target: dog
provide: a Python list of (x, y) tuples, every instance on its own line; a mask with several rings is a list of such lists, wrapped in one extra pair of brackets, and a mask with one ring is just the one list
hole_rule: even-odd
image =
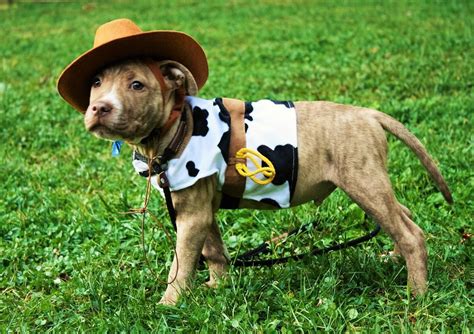
[[(407, 145), (421, 161), (448, 202), (453, 203), (449, 188), (434, 162), (418, 139), (399, 122), (384, 113), (370, 109), (322, 101), (283, 103), (283, 108), (294, 110), (297, 145), (297, 181), (291, 190), (290, 200), (286, 199), (280, 202), (293, 206), (312, 201), (318, 205), (337, 188), (341, 189), (370, 216), (374, 219), (393, 240), (396, 252), (405, 258), (408, 274), (408, 285), (415, 295), (423, 294), (427, 288), (427, 255), (423, 232), (412, 220), (410, 210), (398, 202), (393, 192), (387, 172), (387, 143), (385, 131), (391, 133)], [(183, 141), (170, 162), (184, 154), (197, 127), (192, 125), (195, 100), (184, 99), (181, 115), (175, 123), (167, 124), (179, 97), (178, 91), (184, 89), (186, 95), (192, 96), (197, 93), (198, 87), (192, 73), (177, 61), (160, 61), (156, 63), (163, 77), (166, 89), (164, 94), (156, 77), (144, 60), (138, 58), (123, 61), (110, 66), (97, 73), (91, 85), (89, 104), (84, 116), (85, 128), (97, 137), (109, 140), (123, 139), (141, 156), (152, 158), (162, 155), (178, 131), (179, 119), (185, 115), (188, 125), (183, 134)], [(172, 192), (172, 198), (177, 214), (176, 253), (168, 276), (170, 281), (161, 300), (162, 304), (175, 304), (181, 293), (192, 286), (192, 278), (201, 255), (206, 259), (210, 272), (210, 279), (206, 284), (211, 287), (226, 276), (230, 261), (216, 221), (216, 213), (226, 196), (220, 188), (221, 171), (201, 178), (191, 185)], [(238, 208), (274, 209), (276, 203), (243, 198), (238, 201)], [(219, 107), (218, 99), (209, 104)], [(181, 173), (190, 173), (188, 166)], [(157, 131), (165, 127), (167, 131)]]

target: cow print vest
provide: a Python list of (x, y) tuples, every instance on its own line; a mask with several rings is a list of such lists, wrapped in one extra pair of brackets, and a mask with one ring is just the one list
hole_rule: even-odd
[[(298, 159), (297, 150), (296, 113), (293, 103), (285, 101), (260, 100), (256, 102), (245, 102), (245, 117), (246, 147), (258, 151), (270, 160), (275, 167), (276, 175), (270, 184), (260, 185), (247, 178), (245, 184), (245, 190), (242, 197), (247, 200), (259, 201), (281, 208), (289, 207), (296, 186)], [(193, 116), (193, 131), (191, 139), (180, 156), (172, 159), (168, 162), (166, 172), (172, 192), (192, 186), (200, 179), (216, 174), (218, 182), (218, 190), (221, 191), (225, 178), (225, 172), (229, 155), (228, 149), (230, 136), (230, 116), (220, 98), (209, 100), (188, 96), (185, 101), (191, 107)], [(144, 159), (138, 153), (134, 153), (132, 162), (135, 169), (140, 175), (148, 175), (148, 166)], [(238, 208), (240, 200), (223, 193), (221, 208)], [(154, 187), (159, 189), (156, 177), (152, 177), (152, 183)]]

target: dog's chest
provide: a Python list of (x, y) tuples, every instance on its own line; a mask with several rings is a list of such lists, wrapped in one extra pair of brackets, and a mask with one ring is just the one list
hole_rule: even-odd
[[(278, 207), (289, 207), (296, 184), (298, 160), (297, 151), (296, 116), (295, 109), (292, 103), (267, 100), (261, 100), (256, 102), (245, 102), (245, 147), (258, 152), (270, 160), (274, 167), (276, 173), (272, 182), (264, 185), (258, 184), (249, 178), (245, 180), (245, 188), (241, 197), (247, 200), (259, 201)], [(231, 129), (231, 110), (227, 110), (221, 98), (206, 100), (194, 97), (187, 97), (186, 102), (191, 106), (193, 117), (193, 130), (192, 137), (179, 158), (169, 160), (166, 172), (172, 192), (192, 186), (200, 179), (216, 174), (218, 181), (218, 190), (221, 191), (226, 180), (226, 171), (229, 161), (229, 146), (233, 133)], [(221, 206), (225, 208), (237, 208), (240, 199), (224, 192)], [(143, 175), (147, 172), (148, 166), (139, 155), (134, 154), (133, 164), (136, 171)], [(247, 163), (248, 167), (251, 172), (258, 168), (252, 163)], [(156, 177), (152, 177), (153, 186), (158, 187)], [(261, 167), (266, 164), (257, 158), (257, 162)]]

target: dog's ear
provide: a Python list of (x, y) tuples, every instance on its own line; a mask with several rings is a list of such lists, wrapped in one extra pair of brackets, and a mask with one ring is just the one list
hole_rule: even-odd
[(167, 60), (159, 62), (160, 69), (167, 85), (173, 90), (177, 89), (183, 85), (186, 91), (186, 95), (192, 96), (197, 94), (198, 88), (195, 80), (191, 72), (183, 65), (175, 61)]

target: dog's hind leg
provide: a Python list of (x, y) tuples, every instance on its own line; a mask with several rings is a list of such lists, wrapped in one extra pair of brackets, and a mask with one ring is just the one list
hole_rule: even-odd
[(218, 226), (215, 219), (214, 219), (211, 227), (208, 233), (203, 249), (202, 254), (205, 258), (209, 269), (210, 278), (206, 285), (209, 287), (216, 287), (219, 280), (226, 276), (230, 261), (230, 258), (222, 240), (221, 234)]
[(400, 203), (398, 203), (404, 214), (405, 215), (410, 219), (412, 219), (412, 214), (410, 210), (406, 207)]
[[(389, 252), (389, 256), (396, 261), (398, 256), (401, 256), (400, 248), (398, 246), (396, 242), (394, 242), (394, 247), (393, 251)], [(400, 203), (398, 203), (402, 211), (402, 214), (404, 217), (405, 215), (407, 219), (412, 220), (412, 214), (410, 210), (406, 207)]]
[(362, 170), (351, 171), (351, 175), (345, 175), (339, 180), (338, 185), (345, 192), (391, 236), (400, 252), (406, 261), (408, 274), (408, 284), (414, 294), (420, 294), (426, 291), (427, 267), (427, 255), (423, 233), (419, 227), (412, 221), (408, 215), (409, 211), (398, 203), (393, 193), (389, 178), (386, 172), (383, 168), (375, 168), (369, 172)]

